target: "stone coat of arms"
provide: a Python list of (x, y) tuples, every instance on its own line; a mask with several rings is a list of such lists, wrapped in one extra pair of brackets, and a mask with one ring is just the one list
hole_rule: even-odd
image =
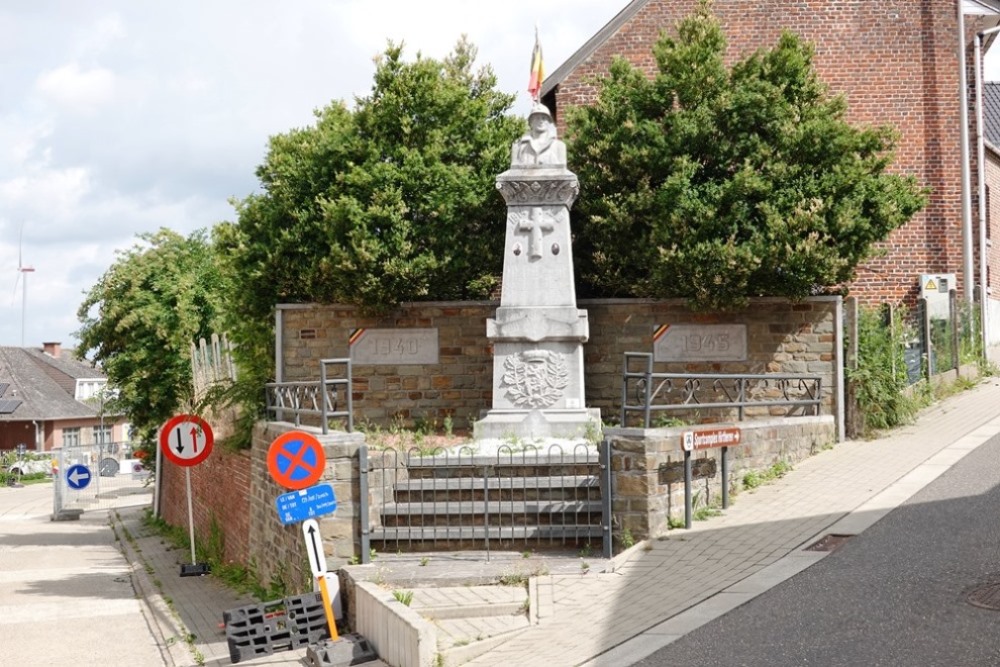
[(566, 362), (561, 353), (544, 350), (530, 350), (514, 355), (508, 356), (504, 363), (504, 371), (502, 382), (506, 396), (516, 407), (536, 409), (550, 407), (562, 398), (569, 383), (569, 373)]

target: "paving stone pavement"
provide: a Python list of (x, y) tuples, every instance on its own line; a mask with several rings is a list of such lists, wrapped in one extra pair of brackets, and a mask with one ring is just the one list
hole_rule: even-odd
[(614, 572), (543, 576), (537, 582), (551, 599), (551, 609), (544, 610), (542, 623), (519, 634), (492, 651), (472, 661), (469, 665), (579, 665), (617, 667), (638, 660), (687, 632), (732, 609), (821, 559), (826, 553), (801, 550), (827, 533), (855, 534), (862, 531), (943, 472), (966, 453), (1000, 432), (1000, 382), (990, 377), (975, 388), (931, 407), (914, 423), (877, 440), (845, 442), (798, 463), (793, 471), (771, 484), (740, 494), (722, 515), (696, 524), (691, 531), (679, 530), (662, 539), (641, 543), (615, 559)]
[[(596, 563), (589, 569), (580, 568), (579, 560), (535, 579), (533, 600), (540, 623), (515, 633), (497, 647), (468, 664), (483, 665), (619, 667), (637, 661), (675, 639), (743, 603), (821, 559), (826, 553), (801, 550), (826, 533), (860, 533), (979, 445), (1000, 432), (1000, 381), (989, 378), (972, 390), (956, 395), (925, 411), (915, 423), (878, 440), (844, 442), (797, 464), (785, 477), (751, 492), (741, 492), (723, 514), (658, 540), (640, 543), (608, 564)], [(179, 567), (190, 560), (190, 552), (175, 549), (143, 526), (141, 508), (113, 512), (113, 524), (128, 562), (104, 555), (109, 582), (88, 607), (81, 596), (71, 608), (92, 614), (97, 624), (108, 614), (121, 619), (137, 617), (133, 607), (140, 607), (152, 638), (127, 640), (108, 633), (98, 634), (109, 655), (159, 648), (164, 664), (174, 666), (231, 664), (222, 621), (222, 611), (255, 602), (228, 589), (212, 577), (179, 577)], [(108, 535), (106, 518), (85, 519), (76, 527), (51, 527), (44, 538), (28, 537), (30, 512), (14, 504), (2, 516), (5, 530), (22, 542), (0, 543), (0, 559), (39, 551), (52, 552), (58, 542), (114, 551), (113, 537), (97, 537), (98, 523)], [(239, 664), (303, 665), (305, 650), (281, 652)], [(21, 561), (20, 571), (0, 571), (0, 581), (29, 580), (47, 563)], [(130, 573), (140, 599), (110, 591), (117, 578)], [(147, 660), (117, 661), (111, 658), (88, 664), (158, 664)], [(31, 613), (51, 613), (38, 605), (46, 600), (35, 596)], [(459, 605), (466, 592), (456, 589), (454, 600)], [(24, 631), (45, 625), (21, 622)], [(434, 602), (447, 605), (447, 590)], [(449, 561), (444, 569), (454, 572), (459, 565)], [(411, 570), (430, 572), (432, 568), (415, 566)]]
[[(177, 666), (204, 665), (211, 667), (232, 664), (223, 619), (224, 611), (258, 603), (253, 597), (236, 593), (211, 576), (180, 576), (180, 566), (191, 562), (190, 550), (177, 548), (143, 523), (144, 507), (118, 511), (113, 518), (127, 557), (133, 565), (133, 578), (140, 593), (148, 602), (155, 618), (159, 643), (165, 650), (167, 663)], [(305, 664), (306, 648), (296, 650), (278, 651), (270, 655), (239, 661), (239, 665), (283, 665), (300, 667)]]

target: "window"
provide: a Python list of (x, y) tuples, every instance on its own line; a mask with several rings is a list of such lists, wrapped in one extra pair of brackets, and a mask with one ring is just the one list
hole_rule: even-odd
[(62, 431), (62, 443), (63, 447), (79, 447), (81, 443), (80, 438), (80, 427), (75, 427), (73, 428), (64, 428)]
[(103, 445), (113, 443), (112, 426), (102, 426), (104, 427), (93, 426), (94, 443)]

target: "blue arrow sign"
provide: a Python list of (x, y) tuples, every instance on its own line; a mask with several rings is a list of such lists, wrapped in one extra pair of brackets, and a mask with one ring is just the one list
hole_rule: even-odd
[(75, 464), (68, 469), (66, 475), (67, 485), (74, 490), (81, 490), (88, 486), (91, 480), (91, 471), (85, 465), (79, 464)]
[(279, 519), (283, 525), (300, 522), (318, 516), (335, 512), (337, 504), (332, 486), (328, 484), (320, 484), (308, 488), (283, 494), (276, 499), (276, 506)]

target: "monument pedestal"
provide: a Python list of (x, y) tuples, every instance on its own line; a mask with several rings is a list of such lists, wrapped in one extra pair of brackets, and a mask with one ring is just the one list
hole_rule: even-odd
[(473, 426), (475, 439), (581, 438), (600, 431), (600, 411), (585, 408), (583, 345), (589, 338), (589, 324), (586, 311), (576, 308), (569, 210), (579, 191), (577, 176), (561, 165), (530, 166), (516, 165), (497, 177), (497, 188), (508, 205), (501, 304), (494, 318), (487, 320), (487, 336), (494, 348), (493, 407)]

